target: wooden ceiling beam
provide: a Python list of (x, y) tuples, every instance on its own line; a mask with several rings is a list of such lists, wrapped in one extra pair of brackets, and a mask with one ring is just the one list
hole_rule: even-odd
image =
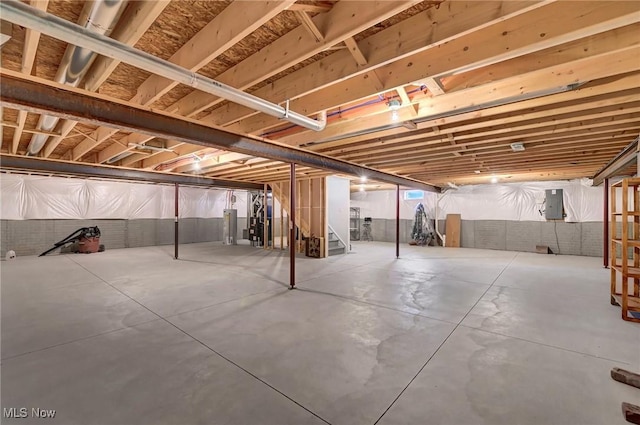
[[(170, 4), (170, 0), (144, 0), (131, 2), (119, 20), (122, 24), (117, 26), (112, 33), (110, 37), (130, 45), (135, 45), (142, 37), (163, 12), (166, 7)], [(80, 86), (89, 91), (97, 91), (100, 86), (104, 83), (120, 63), (120, 61), (100, 55), (95, 60), (86, 76)]]
[(158, 113), (148, 109), (115, 99), (7, 70), (3, 70), (0, 75), (3, 80), (0, 101), (7, 107), (31, 111), (68, 119), (81, 120), (163, 138), (223, 150), (238, 152), (270, 159), (314, 167), (345, 174), (364, 175), (393, 184), (398, 184), (428, 191), (439, 192), (439, 189), (424, 183), (389, 174), (370, 168), (262, 139), (240, 136), (221, 129), (203, 125), (196, 121)]
[[(447, 157), (452, 151), (451, 146), (445, 145), (431, 147), (429, 150), (416, 151), (410, 157), (400, 154), (357, 159), (356, 162), (370, 164), (374, 166), (386, 167), (395, 164), (399, 165), (408, 163), (410, 161), (418, 161), (431, 158), (435, 156)], [(597, 134), (587, 135), (574, 133), (570, 135), (563, 136), (549, 141), (549, 144), (554, 143), (578, 141), (582, 139), (591, 140), (600, 140), (604, 141), (611, 140), (628, 140), (636, 129), (624, 130), (607, 130)], [(468, 151), (466, 156), (473, 157), (480, 151), (489, 148), (500, 146), (502, 144), (497, 143), (487, 144), (477, 147), (471, 149), (467, 147)], [(538, 141), (546, 141), (544, 137), (540, 137)]]
[[(607, 161), (608, 156), (604, 155), (595, 159), (586, 161), (569, 166), (565, 163), (559, 162), (547, 162), (543, 161), (537, 162), (532, 162), (527, 164), (488, 166), (483, 166), (483, 173), (500, 174), (510, 174), (522, 171), (528, 171), (545, 170), (553, 168), (564, 169), (593, 167), (597, 168)], [(428, 175), (430, 180), (436, 175), (441, 175), (445, 176), (454, 174), (477, 174), (469, 168), (446, 168), (438, 170), (430, 168), (429, 165), (425, 165), (422, 171), (411, 173), (405, 173), (412, 175)]]
[[(574, 167), (569, 171), (561, 167), (556, 167), (534, 172), (526, 171), (520, 171), (503, 175), (497, 175), (500, 179), (501, 183), (533, 181), (566, 180), (580, 178), (593, 172), (597, 168), (591, 165), (586, 167)], [(426, 173), (422, 173), (423, 178), (427, 178), (435, 184), (445, 186), (449, 181), (459, 185), (466, 184), (489, 184), (490, 180), (493, 176), (490, 174), (469, 174), (465, 173), (444, 175), (430, 175)]]
[[(625, 144), (629, 138), (635, 137), (631, 134), (619, 134), (619, 132), (608, 132), (599, 136), (595, 135), (587, 136), (580, 134), (568, 138), (564, 141), (556, 142), (547, 138), (541, 139), (545, 141), (539, 143), (548, 143), (552, 146), (557, 146), (553, 143), (564, 144), (570, 144), (573, 146), (587, 145), (591, 142)], [(271, 161), (261, 159), (257, 159), (249, 166), (230, 165), (212, 171), (219, 176), (231, 176), (235, 178), (248, 173), (257, 175), (272, 167), (277, 166)], [(400, 166), (404, 165), (403, 170), (410, 163), (427, 160), (435, 155), (442, 155), (442, 153), (437, 153), (424, 155), (420, 155), (419, 152), (414, 152), (411, 156), (403, 155), (395, 161)], [(379, 164), (386, 169), (394, 165), (386, 162)], [(527, 151), (535, 150), (535, 145)], [(368, 164), (372, 161), (362, 161)], [(492, 145), (487, 148), (493, 148)]]
[(626, 169), (635, 164), (634, 174), (637, 174), (638, 152), (638, 148), (640, 140), (640, 136), (638, 136), (612, 158), (600, 169), (593, 175), (593, 181), (594, 185), (599, 185), (603, 183), (605, 179), (616, 176), (623, 172)]
[[(469, 165), (482, 164), (483, 167), (502, 166), (509, 167), (521, 164), (531, 164), (538, 162), (555, 163), (555, 162), (569, 166), (576, 162), (590, 161), (596, 158), (609, 158), (618, 153), (625, 143), (623, 142), (616, 145), (607, 147), (606, 149), (592, 150), (585, 151), (589, 153), (579, 155), (574, 158), (560, 158), (552, 153), (542, 153), (530, 155), (513, 155), (507, 158), (498, 158), (494, 159), (490, 157), (477, 158), (463, 157), (440, 159), (435, 158), (421, 163), (416, 168), (423, 167), (427, 167), (431, 170), (450, 170), (458, 168), (469, 170)], [(414, 168), (408, 166), (407, 167), (395, 167), (396, 172), (405, 174)]]
[[(312, 55), (307, 49), (315, 50), (322, 46), (337, 42), (342, 40), (340, 33), (328, 32), (325, 40), (321, 43), (310, 40), (310, 36), (303, 27), (290, 32), (273, 43), (217, 77), (216, 80), (237, 88), (247, 88), (267, 77), (265, 73), (276, 73)], [(369, 10), (367, 14), (351, 12), (353, 8), (337, 7), (329, 13), (318, 16), (312, 19), (317, 28), (322, 28), (327, 17), (334, 18), (338, 21), (352, 20), (351, 26), (346, 24), (344, 30), (357, 32), (378, 19), (382, 19), (391, 12), (411, 6), (408, 4), (403, 5), (398, 2), (387, 2), (374, 9), (381, 13), (381, 17), (374, 17)], [(220, 98), (196, 90), (191, 93), (169, 107), (166, 111), (185, 116), (191, 116), (207, 107), (200, 108), (198, 102), (219, 102)], [(114, 157), (122, 152), (116, 147), (109, 147), (100, 158), (101, 162), (110, 156)], [(238, 7), (245, 8), (245, 3), (236, 1)], [(286, 55), (274, 54), (280, 51), (285, 51)], [(232, 19), (224, 19), (228, 22), (237, 23)], [(260, 2), (265, 6), (272, 2)]]
[[(338, 2), (330, 11), (310, 18), (324, 36), (323, 42), (319, 42), (303, 27), (297, 27), (258, 52), (216, 77), (216, 81), (244, 90), (338, 43), (418, 3), (416, 0), (409, 1), (359, 2)], [(196, 90), (169, 107), (166, 111), (185, 116), (192, 116), (222, 101), (221, 98)]]
[[(592, 109), (588, 109), (592, 104), (587, 103), (582, 110), (575, 110), (576, 106), (571, 108), (574, 112), (562, 114), (561, 108), (545, 110), (543, 114), (537, 113), (516, 115), (508, 118), (493, 120), (484, 120), (480, 123), (454, 126), (445, 130), (450, 133), (457, 133), (482, 135), (485, 128), (504, 128), (513, 131), (529, 128), (534, 129), (544, 128), (548, 125), (555, 125), (585, 120), (616, 116), (623, 113), (640, 112), (640, 103), (635, 101), (640, 95), (640, 89), (635, 93), (624, 96), (610, 99), (610, 106), (606, 107), (602, 106)], [(381, 140), (372, 138), (369, 143), (365, 141), (354, 144), (349, 144), (325, 150), (321, 144), (317, 148), (312, 150), (330, 155), (339, 154), (353, 154), (362, 151), (373, 153), (380, 151), (387, 152), (395, 148), (418, 147), (426, 140), (442, 140), (439, 132), (432, 132), (428, 129), (417, 130), (402, 137)], [(552, 119), (551, 121), (543, 121), (533, 124), (523, 124), (541, 118)]]
[(294, 12), (300, 23), (316, 40), (316, 42), (320, 43), (324, 40), (324, 36), (315, 24), (309, 15), (304, 11), (296, 11)]
[[(443, 45), (394, 61), (376, 69), (384, 84), (383, 90), (388, 90), (430, 77), (460, 72), (487, 65), (566, 43), (598, 33), (637, 22), (639, 18), (635, 6), (626, 2), (606, 3), (596, 2), (586, 3), (584, 9), (567, 2), (545, 3), (547, 4), (529, 11), (457, 37)], [(309, 115), (367, 97), (374, 93), (367, 81), (359, 75), (291, 101), (292, 109)], [(272, 125), (277, 119), (262, 114), (232, 125), (231, 130), (252, 134)], [(412, 66), (415, 64), (428, 64), (428, 66)]]
[[(184, 68), (197, 71), (230, 48), (292, 4), (295, 0), (285, 0), (276, 2), (257, 2), (247, 9), (245, 2), (233, 2), (173, 54), (168, 60)], [(149, 105), (179, 84), (174, 81), (155, 74), (150, 76), (138, 87), (136, 95), (130, 100), (133, 104)], [(103, 136), (107, 131), (99, 128), (93, 133), (97, 143), (88, 138), (73, 148), (72, 156), (75, 161), (102, 143), (106, 139), (98, 137), (100, 132)], [(102, 153), (99, 157), (99, 162), (105, 162), (128, 150), (118, 147)], [(118, 130), (108, 129), (111, 134)]]
[[(399, 58), (414, 54), (457, 37), (479, 27), (502, 20), (533, 7), (539, 7), (542, 3), (500, 1), (498, 2), (449, 2), (446, 7), (431, 8), (381, 31), (361, 41), (359, 47), (367, 61), (367, 66), (359, 66), (354, 61), (352, 54), (346, 50), (337, 52), (256, 90), (252, 94), (272, 102), (281, 102), (308, 94), (347, 78), (362, 74), (367, 86), (374, 88), (369, 94), (382, 90), (376, 88), (376, 83), (363, 76), (371, 71)], [(255, 110), (231, 103), (221, 107), (202, 119), (217, 125), (229, 125), (241, 119), (257, 114)], [(437, 21), (437, 26), (432, 23)]]
[(244, 154), (229, 152), (223, 152), (225, 153), (213, 154), (209, 158), (199, 161), (198, 166), (193, 163), (183, 165), (175, 169), (174, 172), (182, 173), (197, 172), (197, 170), (205, 170), (206, 173), (210, 168), (226, 163), (248, 159), (254, 157)]
[[(569, 121), (564, 124), (534, 127), (536, 131), (523, 131), (516, 127), (512, 130), (507, 128), (499, 131), (490, 131), (462, 136), (457, 136), (455, 144), (468, 148), (489, 143), (501, 142), (508, 144), (517, 142), (525, 144), (542, 136), (552, 139), (577, 131), (581, 133), (588, 131), (594, 133), (601, 132), (601, 129), (633, 128), (637, 126), (640, 115), (636, 114), (606, 117), (582, 121), (576, 117), (573, 121)], [(441, 144), (442, 140), (437, 136), (428, 136), (411, 143), (405, 143), (390, 145), (377, 149), (360, 149), (350, 152), (343, 152), (341, 157), (352, 158), (359, 156), (380, 154), (388, 156), (395, 154), (411, 153), (413, 149), (419, 149), (431, 145)]]
[[(573, 126), (566, 126), (562, 128), (552, 128), (542, 131), (513, 135), (500, 135), (490, 138), (480, 136), (475, 139), (459, 140), (457, 146), (463, 146), (467, 149), (471, 149), (475, 146), (480, 146), (495, 143), (502, 143), (506, 145), (515, 142), (527, 144), (539, 140), (553, 141), (562, 138), (571, 137), (576, 134), (586, 136), (615, 131), (632, 130), (640, 125), (638, 117), (621, 120), (615, 122), (602, 121), (592, 123), (590, 127), (581, 127), (579, 122)], [(439, 145), (449, 149), (451, 148), (446, 138), (439, 136), (430, 136), (408, 144), (402, 144), (395, 146), (389, 146), (374, 150), (368, 149), (360, 149), (356, 152), (347, 152), (339, 154), (335, 153), (331, 155), (357, 160), (365, 158), (383, 157), (388, 158), (414, 153), (422, 149), (434, 149), (435, 146)]]
[[(257, 2), (248, 7), (242, 2), (233, 2), (189, 40), (169, 58), (169, 61), (189, 70), (196, 72), (260, 27), (272, 19), (288, 7), (293, 4), (294, 0), (284, 0), (275, 2)], [(144, 105), (149, 105), (176, 86), (179, 83), (157, 75), (152, 75), (140, 85), (132, 102)]]
[[(167, 0), (147, 0), (131, 2), (119, 20), (121, 24), (116, 27), (110, 37), (127, 44), (135, 45), (163, 11), (170, 2)], [(86, 90), (95, 91), (104, 83), (121, 62), (99, 55), (94, 61), (81, 84)], [(49, 157), (74, 128), (77, 122), (64, 120), (58, 126), (60, 135), (49, 140), (43, 151), (44, 157)]]
[[(637, 58), (640, 54), (640, 46), (635, 46), (569, 62), (564, 64), (531, 72), (483, 85), (421, 101), (419, 105), (418, 117), (427, 120), (482, 109), (482, 105), (494, 105), (501, 102), (513, 103), (528, 96), (538, 97), (567, 86), (584, 83), (593, 80), (637, 71)], [(324, 139), (347, 135), (394, 123), (391, 119), (373, 116), (333, 125), (329, 124), (322, 132), (312, 134), (305, 132), (282, 138), (278, 141), (297, 146)], [(415, 120), (411, 113), (404, 108), (398, 111), (398, 121)], [(603, 67), (601, 63), (607, 63), (608, 67)], [(341, 95), (334, 93), (334, 98)]]
[(333, 5), (332, 3), (324, 2), (318, 2), (320, 3), (313, 4), (295, 3), (289, 6), (286, 10), (293, 11), (301, 11), (309, 13), (324, 13), (328, 12), (332, 9)]
[(428, 77), (421, 80), (420, 83), (424, 84), (433, 96), (438, 96), (446, 93), (439, 79), (440, 78), (432, 77)]
[[(286, 163), (285, 165), (275, 166), (259, 171), (247, 171), (242, 173), (238, 173), (234, 180), (264, 181), (274, 180), (274, 176), (286, 176), (289, 171), (289, 167)], [(306, 167), (297, 170), (297, 173), (303, 173), (307, 175), (320, 174), (330, 174), (323, 170), (319, 170)], [(206, 173), (207, 176), (215, 176), (219, 175), (214, 170)]]
[[(180, 141), (170, 140), (164, 141), (163, 147), (170, 149), (170, 151), (156, 151), (150, 152), (143, 158), (139, 158), (138, 161), (131, 163), (131, 167), (138, 168), (143, 168), (143, 163), (150, 161), (155, 161), (158, 157), (164, 158), (164, 162), (175, 160), (180, 157), (180, 150), (188, 146), (192, 146), (194, 148), (189, 153), (198, 151), (196, 150), (202, 148), (195, 145), (189, 145)], [(145, 169), (153, 170), (156, 167), (149, 167)]]
[(150, 169), (160, 168), (167, 163), (185, 157), (194, 153), (201, 149), (201, 146), (182, 143), (174, 147), (173, 145), (174, 153), (168, 152), (160, 152), (143, 160), (139, 168)]
[[(567, 140), (550, 144), (543, 142), (539, 142), (535, 145), (526, 147), (525, 153), (519, 152), (522, 156), (536, 155), (541, 152), (552, 152), (555, 154), (578, 153), (585, 150), (603, 149), (613, 146), (617, 147), (626, 142), (633, 135), (617, 134), (613, 134), (605, 139), (601, 137), (596, 137), (579, 141), (571, 140)], [(508, 145), (499, 145), (495, 145), (483, 146), (469, 151), (465, 154), (465, 158), (472, 158), (477, 161), (487, 158), (494, 159), (510, 158), (514, 152), (510, 148)], [(452, 152), (443, 150), (436, 152), (430, 152), (423, 154), (416, 158), (412, 158), (404, 162), (397, 162), (401, 165), (441, 158), (444, 159)]]
[[(30, 29), (26, 29), (21, 62), (21, 72), (27, 74), (31, 74), (33, 67), (41, 33)], [(16, 154), (22, 135), (23, 130), (26, 122), (27, 115), (27, 111), (19, 111), (18, 113), (17, 126), (14, 131), (9, 151), (12, 154)], [(49, 0), (33, 0), (29, 2), (31, 6), (39, 10), (46, 11), (48, 6)]]
[[(586, 84), (577, 90), (523, 101), (511, 104), (491, 107), (480, 111), (473, 111), (436, 119), (423, 121), (417, 124), (418, 129), (423, 130), (441, 126), (451, 129), (463, 127), (467, 129), (480, 128), (485, 127), (484, 120), (505, 118), (505, 122), (517, 122), (519, 114), (527, 114), (530, 118), (545, 117), (552, 109), (557, 109), (559, 114), (571, 112), (584, 108), (613, 105), (620, 97), (622, 103), (629, 101), (627, 96), (632, 96), (634, 101), (640, 94), (640, 72), (626, 75), (607, 78)], [(369, 143), (372, 139), (380, 140), (386, 137), (407, 133), (406, 140), (413, 140), (413, 133), (408, 133), (406, 129), (400, 128), (356, 136), (346, 137), (333, 141), (314, 145), (314, 150), (324, 151), (328, 148), (333, 148), (358, 143)]]
[[(546, 135), (535, 136), (522, 141), (525, 145), (530, 142), (537, 141), (548, 141), (549, 144), (561, 140), (572, 140), (576, 138), (597, 137), (604, 135), (611, 135), (612, 133), (623, 134), (635, 131), (640, 128), (640, 124), (636, 124), (623, 127), (613, 127), (603, 128), (596, 130), (589, 130), (565, 132), (558, 134), (549, 133)], [(411, 153), (411, 159), (417, 159), (424, 153), (417, 149), (413, 149), (406, 152), (396, 152), (388, 154), (348, 156), (350, 155), (341, 156), (341, 158), (359, 163), (376, 164), (388, 163), (406, 160), (408, 153)], [(473, 146), (486, 146), (492, 143), (510, 143), (510, 140), (494, 139), (496, 140), (478, 141), (467, 143), (465, 146), (467, 150), (473, 149)], [(429, 152), (436, 152), (439, 150), (450, 150), (451, 146), (445, 144), (440, 147), (434, 146), (427, 148)]]
[(353, 57), (356, 62), (360, 66), (367, 66), (368, 62), (362, 51), (353, 37), (349, 37), (344, 40), (344, 42), (348, 50)]

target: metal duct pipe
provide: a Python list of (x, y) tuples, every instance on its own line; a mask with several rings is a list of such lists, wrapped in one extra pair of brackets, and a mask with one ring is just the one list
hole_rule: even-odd
[(135, 148), (143, 150), (148, 150), (156, 152), (167, 152), (174, 153), (176, 152), (172, 149), (150, 145), (141, 144), (137, 143), (128, 143), (128, 147)]
[(82, 27), (42, 11), (33, 8), (17, 0), (3, 0), (0, 4), (0, 9), (3, 19), (40, 32), (75, 45), (83, 47), (105, 56), (122, 62), (228, 100), (275, 117), (281, 118), (298, 125), (316, 131), (322, 131), (326, 125), (326, 114), (320, 114), (320, 120), (315, 120), (293, 111), (214, 80), (200, 75), (187, 69), (139, 50), (100, 34), (93, 33)]
[[(83, 77), (86, 73), (97, 56), (92, 50), (69, 44), (56, 74), (55, 81), (59, 83), (77, 87)], [(126, 4), (126, 0), (98, 0), (94, 2), (84, 27), (86, 30), (97, 34), (108, 35), (119, 18)], [(35, 155), (45, 146), (49, 136), (41, 134), (37, 134), (32, 137), (28, 147), (28, 155)], [(60, 118), (45, 115), (41, 115), (38, 122), (37, 128), (47, 131), (53, 131)]]
[(116, 163), (121, 160), (130, 156), (134, 154), (134, 152), (128, 151), (126, 151), (106, 161), (107, 164), (112, 164)]

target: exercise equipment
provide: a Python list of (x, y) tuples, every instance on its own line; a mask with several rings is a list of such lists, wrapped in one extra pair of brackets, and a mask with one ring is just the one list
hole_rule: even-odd
[(363, 231), (362, 232), (360, 240), (367, 241), (373, 241), (372, 233), (371, 232), (372, 218), (370, 217), (364, 217), (364, 222), (362, 226)]
[(411, 245), (428, 246), (434, 238), (434, 229), (426, 214), (423, 203), (418, 203), (415, 210), (415, 217), (411, 236), (412, 240)]

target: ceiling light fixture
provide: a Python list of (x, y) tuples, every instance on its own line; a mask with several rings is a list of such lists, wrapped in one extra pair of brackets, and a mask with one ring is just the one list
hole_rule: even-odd
[(140, 150), (145, 150), (155, 152), (168, 152), (175, 153), (175, 151), (171, 149), (167, 148), (159, 147), (151, 145), (148, 145), (136, 143), (128, 143), (128, 147)]
[(490, 181), (493, 185), (494, 184), (498, 182), (498, 177), (494, 176), (493, 176)]
[(510, 146), (513, 152), (521, 152), (525, 150), (523, 143), (511, 143)]
[(200, 170), (201, 169), (201, 165), (200, 162), (205, 158), (203, 157), (198, 156), (200, 155), (194, 154), (193, 153), (194, 161), (193, 165), (196, 170)]
[(392, 111), (391, 117), (393, 121), (397, 121), (399, 117), (398, 111), (401, 107), (402, 106), (400, 101), (396, 99), (390, 99), (387, 103), (388, 108)]
[(365, 176), (361, 176), (360, 178), (360, 182), (364, 183), (367, 182), (367, 177)]
[(392, 99), (387, 102), (387, 106), (388, 106), (390, 110), (395, 111), (399, 110), (401, 107), (401, 103), (399, 100), (395, 99)]

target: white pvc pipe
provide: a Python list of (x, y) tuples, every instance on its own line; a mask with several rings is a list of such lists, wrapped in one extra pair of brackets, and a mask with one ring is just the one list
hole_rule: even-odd
[(272, 116), (285, 119), (290, 122), (315, 131), (322, 131), (326, 125), (326, 115), (321, 113), (321, 120), (318, 121), (297, 113), (265, 100), (196, 73), (165, 60), (161, 59), (105, 36), (94, 33), (80, 26), (29, 6), (17, 0), (1, 0), (0, 5), (0, 13), (2, 19), (81, 47), (88, 49), (105, 56), (111, 58), (217, 96)]

